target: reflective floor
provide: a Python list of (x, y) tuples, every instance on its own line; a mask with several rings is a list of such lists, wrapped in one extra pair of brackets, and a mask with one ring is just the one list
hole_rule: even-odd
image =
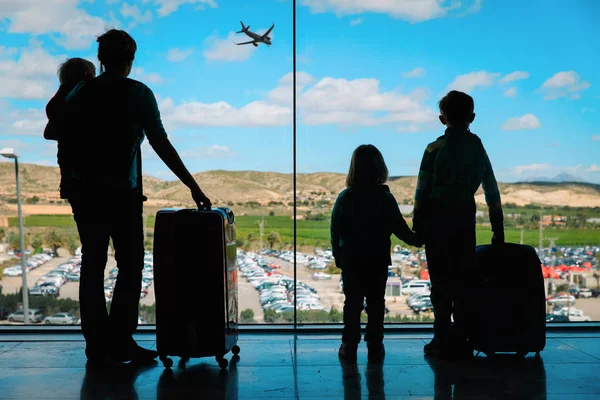
[[(213, 358), (193, 359), (185, 367), (179, 366), (177, 357), (172, 372), (166, 372), (161, 364), (140, 368), (125, 365), (111, 371), (86, 370), (83, 341), (48, 337), (44, 340), (12, 341), (14, 337), (0, 335), (0, 399), (294, 399), (580, 399), (600, 399), (600, 334), (587, 333), (549, 334), (547, 346), (539, 358), (530, 355), (523, 361), (510, 356), (490, 360), (480, 356), (469, 362), (451, 363), (423, 357), (422, 347), (429, 339), (429, 335), (387, 335), (385, 341), (387, 354), (383, 364), (368, 363), (364, 344), (360, 346), (358, 362), (354, 364), (340, 363), (337, 356), (339, 337), (330, 335), (243, 335), (239, 342), (241, 352), (238, 359), (233, 359), (228, 369), (221, 371)], [(153, 348), (155, 344), (151, 335), (142, 335), (137, 338), (144, 347)]]

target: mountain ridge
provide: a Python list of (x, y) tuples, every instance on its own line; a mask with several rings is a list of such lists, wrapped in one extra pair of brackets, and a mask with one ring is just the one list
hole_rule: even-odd
[[(240, 203), (255, 202), (263, 205), (276, 204), (287, 207), (293, 200), (293, 189), (292, 174), (273, 172), (215, 170), (192, 174), (210, 198), (218, 201)], [(600, 207), (600, 184), (577, 182), (518, 182), (516, 183), (498, 183), (503, 203), (513, 203), (520, 206), (531, 204), (561, 206)], [(22, 197), (27, 199), (37, 196), (41, 203), (55, 202), (60, 200), (58, 190), (60, 175), (57, 167), (42, 166), (33, 164), (20, 164), (20, 178)], [(318, 172), (318, 173), (297, 173), (297, 188), (298, 200), (302, 202), (320, 201), (333, 203), (339, 192), (345, 188), (345, 173)], [(144, 191), (149, 200), (149, 204), (164, 206), (183, 204), (190, 204), (189, 190), (178, 181), (167, 181), (144, 174)], [(417, 178), (413, 176), (392, 176), (388, 182), (390, 189), (399, 203), (411, 204), (415, 191)], [(6, 204), (15, 198), (15, 186), (14, 165), (10, 163), (0, 163), (0, 204)], [(481, 188), (476, 194), (477, 203), (486, 204)]]

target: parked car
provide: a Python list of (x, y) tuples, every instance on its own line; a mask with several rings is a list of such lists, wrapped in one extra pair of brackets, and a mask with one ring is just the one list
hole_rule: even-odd
[(592, 296), (592, 292), (591, 290), (586, 288), (583, 288), (579, 290), (579, 297), (582, 298), (591, 298)]
[(58, 313), (53, 316), (49, 316), (44, 319), (44, 323), (46, 324), (65, 325), (72, 325), (76, 323), (78, 318), (74, 315), (69, 313)]
[(423, 280), (412, 280), (403, 284), (401, 288), (401, 294), (408, 295), (416, 293), (424, 293), (430, 291), (430, 282)]
[(559, 293), (555, 296), (551, 298), (547, 301), (549, 305), (562, 306), (575, 305), (576, 301), (575, 297), (569, 294), (570, 293), (566, 293), (562, 292), (564, 293)]
[[(43, 318), (43, 314), (40, 310), (36, 310), (30, 309), (29, 314), (28, 322), (32, 323), (36, 323), (41, 322)], [(8, 315), (8, 322), (24, 322), (24, 312), (21, 310), (15, 312)]]
[(324, 273), (320, 272), (316, 272), (312, 274), (312, 279), (315, 280), (328, 280), (332, 279), (332, 276), (329, 274)]
[(0, 320), (6, 320), (8, 317), (9, 313), (7, 309), (5, 308), (0, 308)]

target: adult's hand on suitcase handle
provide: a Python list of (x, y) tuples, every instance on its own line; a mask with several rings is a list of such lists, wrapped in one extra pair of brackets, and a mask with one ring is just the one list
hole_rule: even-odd
[(499, 244), (504, 244), (505, 242), (504, 230), (501, 231), (496, 231), (493, 233), (492, 240), (492, 244), (496, 245)]
[(210, 209), (212, 205), (210, 200), (199, 187), (198, 187), (191, 190), (192, 197), (197, 205), (198, 209)]

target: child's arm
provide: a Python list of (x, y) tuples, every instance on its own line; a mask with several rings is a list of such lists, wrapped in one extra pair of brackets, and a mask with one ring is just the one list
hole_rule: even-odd
[(53, 97), (48, 103), (45, 110), (47, 117), (49, 121), (46, 126), (44, 132), (44, 138), (48, 140), (58, 140), (60, 135), (60, 121), (62, 120), (65, 104), (65, 95), (63, 87), (61, 86)]
[(423, 155), (419, 170), (414, 202), (413, 221), (413, 230), (416, 232), (421, 232), (424, 218), (423, 214), (424, 212), (424, 205), (432, 190), (432, 183), (433, 163), (435, 159), (429, 145)]
[(501, 197), (491, 163), (485, 150), (483, 148), (485, 165), (484, 175), (482, 185), (484, 191), (486, 203), (488, 207), (490, 221), (495, 238), (504, 241), (503, 210), (502, 211)]
[(390, 193), (389, 195), (390, 201), (392, 224), (392, 233), (401, 240), (410, 245), (420, 247), (422, 244), (417, 236), (408, 226), (401, 212), (397, 202), (394, 196)]
[(333, 208), (330, 227), (330, 233), (332, 248), (332, 252), (333, 256), (336, 261), (336, 265), (338, 268), (342, 268), (341, 262), (340, 235), (340, 200), (342, 196), (341, 193), (337, 199)]

